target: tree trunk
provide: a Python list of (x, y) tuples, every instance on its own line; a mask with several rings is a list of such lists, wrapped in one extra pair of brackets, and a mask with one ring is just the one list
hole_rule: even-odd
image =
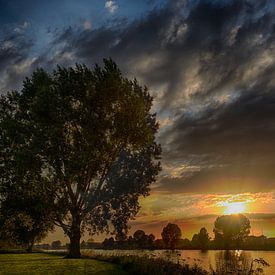
[(81, 234), (80, 229), (81, 221), (79, 215), (77, 215), (72, 217), (72, 223), (70, 233), (68, 234), (70, 239), (69, 252), (67, 258), (79, 258), (81, 257), (80, 246), (80, 242)]
[(79, 258), (81, 257), (80, 246), (80, 231), (79, 234), (70, 235), (72, 236), (70, 238), (69, 253), (67, 257), (70, 258)]
[(33, 245), (34, 245), (34, 241), (31, 241), (28, 245), (26, 250), (28, 254), (29, 253), (32, 253)]

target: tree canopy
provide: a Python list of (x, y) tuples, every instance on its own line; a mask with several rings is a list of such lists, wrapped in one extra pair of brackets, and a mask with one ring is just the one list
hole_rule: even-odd
[(204, 227), (202, 228), (201, 228), (199, 233), (198, 234), (194, 234), (192, 240), (192, 245), (195, 247), (203, 249), (206, 249), (210, 241), (210, 238), (206, 228)]
[(21, 245), (26, 248), (28, 252), (31, 252), (34, 243), (42, 240), (47, 235), (48, 231), (53, 229), (54, 221), (53, 222), (54, 214), (52, 206), (48, 204), (47, 199), (41, 191), (36, 190), (29, 186), (30, 188), (27, 193), (25, 188), (20, 190), (10, 189), (7, 196), (2, 201), (0, 208), (0, 238), (10, 240), (17, 244)]
[(161, 234), (163, 241), (167, 248), (174, 249), (176, 244), (181, 237), (181, 231), (178, 225), (170, 223), (168, 224), (163, 229), (163, 230)]
[(1, 173), (1, 190), (8, 190), (8, 186), (21, 186), (26, 189), (25, 182), (32, 182), (39, 186), (44, 185), (45, 194), (50, 195), (49, 203), (54, 207), (54, 223), (61, 226), (70, 239), (70, 257), (80, 257), (80, 237), (84, 229), (88, 229), (91, 233), (108, 232), (115, 233), (118, 240), (127, 233), (127, 221), (135, 217), (139, 209), (138, 197), (149, 195), (150, 184), (155, 181), (160, 168), (161, 146), (155, 142), (155, 137), (158, 127), (155, 114), (150, 113), (153, 100), (146, 87), (141, 87), (137, 81), (125, 78), (112, 60), (104, 60), (104, 68), (96, 65), (92, 70), (84, 65), (78, 65), (74, 68), (59, 67), (51, 74), (42, 69), (36, 70), (31, 77), (24, 80), (22, 92), (12, 92), (1, 98), (4, 111), (1, 110)]
[(244, 241), (249, 234), (250, 232), (250, 222), (248, 218), (244, 215), (242, 214), (233, 214), (231, 215), (224, 215), (217, 218), (214, 224), (214, 229), (213, 231), (215, 235), (215, 241), (219, 242), (223, 242), (226, 247), (230, 246), (228, 245), (235, 243), (233, 244), (239, 245)]

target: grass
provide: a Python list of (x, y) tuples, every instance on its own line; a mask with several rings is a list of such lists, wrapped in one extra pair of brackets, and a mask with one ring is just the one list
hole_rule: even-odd
[(128, 273), (122, 270), (121, 266), (111, 263), (100, 261), (93, 259), (64, 259), (64, 256), (60, 255), (49, 254), (39, 253), (34, 253), (30, 254), (0, 254), (0, 274), (68, 274), (80, 274), (113, 275), (127, 275)]

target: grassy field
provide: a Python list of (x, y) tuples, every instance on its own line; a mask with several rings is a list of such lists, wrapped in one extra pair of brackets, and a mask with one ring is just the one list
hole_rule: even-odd
[(113, 264), (95, 260), (91, 259), (64, 259), (64, 256), (47, 254), (39, 253), (35, 253), (31, 254), (0, 254), (0, 274), (91, 274), (102, 275), (106, 274), (123, 275), (127, 275), (128, 273), (122, 270), (120, 266)]

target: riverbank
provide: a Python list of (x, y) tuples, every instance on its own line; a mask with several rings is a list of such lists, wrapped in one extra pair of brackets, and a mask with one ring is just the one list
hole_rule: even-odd
[(14, 253), (10, 253), (8, 254), (0, 254), (0, 274), (41, 274), (66, 274), (70, 275), (79, 274), (86, 274), (117, 275), (130, 275), (119, 265), (114, 263), (106, 262), (94, 259), (86, 258), (88, 259), (64, 259), (64, 255), (60, 255), (53, 253), (52, 254), (46, 253), (29, 253), (31, 254), (23, 253), (18, 254)]
[[(182, 265), (186, 265), (187, 264), (191, 267), (195, 265), (199, 266), (204, 270), (210, 271), (210, 266), (215, 270), (217, 266), (217, 261), (221, 255), (225, 251), (221, 250), (211, 250), (207, 251), (193, 250), (153, 250), (155, 251), (149, 250), (99, 250), (83, 249), (82, 254), (90, 257), (99, 259), (102, 256), (107, 258), (118, 257), (139, 257), (143, 258), (146, 257), (152, 259), (162, 259), (165, 261), (169, 261), (173, 263), (178, 263)], [(245, 257), (247, 262), (250, 262), (254, 259), (263, 259), (271, 265), (265, 268), (265, 274), (270, 275), (275, 275), (275, 252), (265, 251), (250, 251), (232, 250), (233, 254), (237, 256), (242, 254), (242, 257)]]
[(197, 265), (191, 266), (184, 264), (175, 263), (162, 259), (151, 259), (147, 257), (127, 256), (120, 256), (122, 257), (97, 255), (93, 254), (93, 256), (85, 255), (85, 253), (81, 259), (64, 259), (65, 253), (56, 251), (51, 253), (40, 252), (28, 253), (18, 250), (7, 250), (5, 254), (3, 253), (0, 254), (0, 274), (76, 274), (127, 275), (129, 274), (134, 275), (152, 275), (183, 274), (187, 275), (191, 274), (202, 275), (206, 275), (209, 273)]

